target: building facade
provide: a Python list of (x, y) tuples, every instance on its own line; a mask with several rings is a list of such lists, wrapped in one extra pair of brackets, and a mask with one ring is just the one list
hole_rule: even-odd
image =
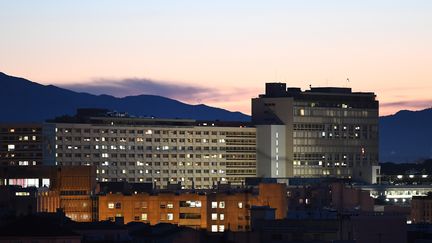
[(200, 229), (205, 229), (211, 232), (223, 232), (228, 229), (232, 231), (246, 231), (250, 230), (250, 208), (253, 206), (268, 206), (275, 209), (275, 215), (276, 219), (282, 219), (286, 217), (288, 208), (286, 194), (286, 188), (285, 184), (264, 184), (258, 185), (258, 191), (240, 189), (236, 190), (216, 191), (187, 191), (176, 192), (162, 191), (155, 193), (139, 193), (127, 195), (120, 193), (107, 194), (98, 196), (99, 220), (113, 220), (117, 217), (123, 217), (125, 223), (132, 222), (145, 222), (154, 225), (161, 223), (168, 223)]
[[(86, 222), (97, 220), (96, 207), (93, 202), (93, 196), (97, 193), (95, 168), (90, 166), (65, 166), (61, 167), (57, 166), (0, 166), (0, 185), (1, 191), (8, 188), (14, 188), (16, 200), (8, 200), (10, 204), (19, 201), (36, 202), (31, 210), (38, 212), (55, 212), (59, 209), (62, 209), (68, 217), (75, 221)], [(16, 208), (16, 205), (11, 205), (10, 208)]]
[(35, 165), (41, 165), (43, 158), (43, 151), (42, 142), (43, 138), (42, 133), (42, 124), (27, 124), (24, 123), (20, 124), (0, 124), (0, 165), (18, 165), (22, 166)]
[(256, 177), (256, 129), (239, 122), (199, 122), (195, 120), (136, 118), (100, 117), (81, 122), (69, 123), (51, 123), (45, 125), (46, 133), (55, 133), (51, 141), (47, 141), (47, 147), (55, 147), (55, 152), (45, 158), (48, 164), (54, 163), (60, 165), (93, 165), (97, 167), (97, 179), (102, 182), (111, 181), (144, 182), (153, 182), (157, 188), (166, 188), (169, 183), (176, 184), (181, 181), (183, 188), (211, 188), (219, 182), (235, 185), (241, 185), (247, 177)]
[[(274, 161), (272, 156), (258, 148), (258, 168), (267, 168), (268, 164), (261, 167), (261, 163), (267, 164), (272, 163), (282, 165), (285, 170), (278, 172), (281, 177), (324, 177), (322, 176), (358, 179), (372, 183), (376, 182), (376, 174), (379, 170), (378, 163), (378, 102), (374, 93), (368, 93), (352, 92), (350, 88), (313, 88), (303, 91), (298, 88), (287, 88), (285, 83), (266, 83), (266, 93), (252, 100), (252, 122), (257, 125), (269, 126), (274, 125), (282, 125), (285, 129), (285, 134), (277, 134), (284, 137), (284, 149), (277, 149), (285, 153), (277, 155), (285, 160)], [(261, 140), (268, 141), (275, 144), (279, 142), (274, 132), (258, 133), (257, 141), (259, 145)], [(258, 176), (270, 177), (268, 170), (258, 170)]]
[(425, 196), (415, 196), (412, 198), (411, 207), (411, 219), (412, 223), (424, 223), (431, 224), (432, 222), (432, 193), (430, 192)]

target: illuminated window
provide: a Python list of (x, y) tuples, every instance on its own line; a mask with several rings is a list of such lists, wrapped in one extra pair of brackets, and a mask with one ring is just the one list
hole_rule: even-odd
[(173, 213), (167, 213), (167, 220), (172, 221), (173, 219)]
[(166, 206), (167, 208), (171, 208), (172, 210), (173, 206), (173, 203), (172, 202), (168, 202)]
[(305, 115), (305, 110), (304, 109), (300, 109), (300, 115), (303, 116)]
[(222, 212), (219, 216), (220, 221), (221, 220), (224, 220), (224, 214)]
[(28, 161), (19, 161), (19, 165), (22, 166), (24, 166), (29, 165)]
[(217, 208), (217, 202), (212, 202), (211, 206), (212, 204), (212, 208)]
[(142, 213), (141, 216), (141, 220), (145, 221), (148, 220), (147, 217), (147, 213)]
[(50, 187), (50, 179), (48, 178), (43, 178), (42, 181), (42, 186), (45, 187)]
[(9, 144), (8, 147), (8, 151), (14, 151), (15, 149), (15, 145), (13, 144)]
[(225, 208), (225, 203), (226, 202), (223, 201), (219, 202), (219, 208)]
[(212, 225), (211, 228), (211, 232), (218, 232), (218, 226), (216, 225)]
[(212, 221), (213, 220), (217, 220), (218, 216), (217, 213), (212, 213), (211, 216)]
[(16, 192), (15, 195), (18, 196), (28, 196), (31, 194), (28, 192)]
[(224, 232), (224, 225), (219, 225), (219, 232)]
[(238, 208), (243, 208), (243, 202), (238, 202)]
[(108, 203), (108, 208), (110, 209), (114, 209), (115, 204), (113, 202), (109, 202), (111, 203)]

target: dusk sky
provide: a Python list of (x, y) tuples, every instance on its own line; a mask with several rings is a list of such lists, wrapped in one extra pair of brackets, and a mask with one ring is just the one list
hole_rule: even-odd
[(286, 0), (246, 1), (221, 0), (215, 1), (123, 1), (58, 1), (30, 1), (0, 0), (0, 71), (10, 75), (23, 77), (44, 84), (51, 84), (75, 90), (98, 94), (105, 93), (120, 97), (145, 93), (165, 96), (194, 104), (201, 103), (250, 114), (250, 99), (263, 92), (265, 82), (274, 81), (286, 82), (290, 86), (305, 88), (311, 86), (333, 86), (352, 87), (354, 91), (374, 91), (381, 103), (381, 115), (391, 114), (401, 109), (419, 110), (432, 106), (432, 0), (387, 0), (335, 1), (314, 0), (290, 1)]

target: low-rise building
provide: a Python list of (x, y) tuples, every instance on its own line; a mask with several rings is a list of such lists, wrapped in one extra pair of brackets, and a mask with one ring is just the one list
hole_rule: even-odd
[(160, 223), (170, 223), (182, 226), (186, 226), (198, 229), (206, 229), (211, 232), (223, 232), (227, 230), (236, 231), (246, 231), (250, 229), (250, 208), (253, 206), (268, 206), (275, 209), (275, 214), (277, 219), (281, 219), (286, 217), (287, 211), (286, 186), (283, 184), (264, 184), (259, 185), (257, 190), (249, 189), (243, 189), (212, 191), (188, 191), (166, 192), (162, 191), (150, 193), (147, 192), (128, 195), (122, 194), (111, 194), (99, 195), (98, 199), (99, 207), (99, 220), (113, 220), (117, 217), (123, 217), (125, 223), (136, 221), (149, 223), (153, 225)]
[[(38, 212), (56, 212), (60, 207), (65, 212), (67, 216), (76, 221), (90, 221), (97, 220), (97, 215), (94, 215), (93, 195), (95, 195), (96, 189), (96, 177), (95, 168), (90, 166), (33, 166), (29, 167), (19, 166), (2, 166), (0, 169), (0, 188), (13, 186), (17, 188), (23, 188), (21, 190), (16, 189), (16, 197), (21, 197), (21, 200), (34, 196), (32, 193), (25, 191), (31, 188), (37, 193), (37, 202), (35, 210)], [(15, 202), (10, 199), (9, 204)]]
[(411, 205), (411, 219), (412, 223), (432, 223), (432, 193), (428, 193), (428, 195), (426, 196), (415, 196), (412, 198)]

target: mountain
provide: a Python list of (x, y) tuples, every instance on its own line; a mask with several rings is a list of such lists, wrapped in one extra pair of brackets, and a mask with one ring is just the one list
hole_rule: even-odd
[[(239, 112), (231, 112), (223, 109), (201, 105), (190, 105), (171, 99), (159, 96), (147, 95), (131, 96), (120, 98), (107, 95), (94, 95), (86, 93), (80, 93), (50, 85), (45, 86), (22, 78), (12, 77), (0, 72), (0, 101), (2, 105), (0, 116), (0, 122), (39, 122), (62, 115), (74, 115), (77, 108), (102, 108), (125, 112), (138, 116), (152, 116), (162, 118), (187, 118), (201, 120), (250, 121), (250, 117)], [(380, 162), (413, 162), (417, 160), (432, 158), (432, 108), (420, 111), (408, 111), (404, 110), (390, 116), (380, 117)]]
[(251, 117), (239, 112), (234, 112), (201, 104), (195, 105), (186, 104), (175, 100), (159, 96), (147, 95), (130, 96), (122, 98), (118, 98), (107, 95), (94, 95), (86, 93), (80, 93), (50, 85), (43, 85), (21, 78), (10, 76), (0, 72), (0, 101), (2, 105), (0, 116), (0, 122), (39, 122), (62, 115), (71, 115), (75, 114), (77, 108), (102, 108), (124, 112), (138, 116), (151, 116), (161, 118), (182, 118), (202, 120), (249, 121)]
[(402, 110), (393, 115), (380, 117), (380, 162), (386, 162), (388, 161), (401, 163), (402, 162), (413, 162), (417, 160), (432, 158), (432, 108), (419, 111), (412, 111)]

